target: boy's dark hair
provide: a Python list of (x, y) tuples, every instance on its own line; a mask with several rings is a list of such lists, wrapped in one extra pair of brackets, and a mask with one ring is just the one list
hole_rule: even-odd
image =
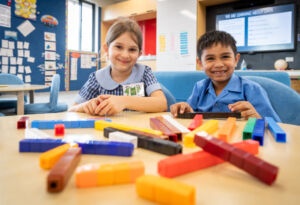
[(221, 43), (221, 45), (226, 46), (230, 46), (232, 49), (235, 56), (237, 53), (236, 42), (234, 38), (228, 33), (223, 31), (209, 31), (200, 37), (197, 43), (197, 55), (199, 60), (201, 60), (202, 51), (205, 49), (210, 47), (215, 44)]

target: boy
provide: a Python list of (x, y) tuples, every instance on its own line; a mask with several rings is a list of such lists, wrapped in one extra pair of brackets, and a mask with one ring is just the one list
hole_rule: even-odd
[(199, 65), (205, 72), (208, 78), (197, 82), (190, 97), (188, 98), (187, 103), (183, 102), (177, 103), (170, 107), (171, 112), (176, 118), (178, 110), (180, 113), (197, 111), (202, 112), (232, 112), (236, 111), (241, 112), (241, 116), (247, 119), (250, 117), (260, 118), (268, 116), (273, 118), (280, 123), (280, 119), (273, 109), (266, 93), (260, 85), (252, 81), (245, 79), (234, 74), (234, 70), (240, 57), (239, 53), (237, 53), (236, 42), (230, 34), (222, 31), (212, 31), (205, 34), (198, 40), (197, 47), (197, 62)]

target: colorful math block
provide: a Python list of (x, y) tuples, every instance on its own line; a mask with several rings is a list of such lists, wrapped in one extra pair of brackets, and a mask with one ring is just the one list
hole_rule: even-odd
[(136, 184), (136, 188), (137, 194), (141, 197), (154, 202), (161, 204), (184, 205), (195, 205), (195, 187), (190, 185), (185, 184), (168, 178), (151, 175), (143, 175), (137, 179)]
[(55, 130), (55, 136), (64, 136), (65, 132), (65, 125), (63, 124), (55, 124), (54, 128)]
[(261, 146), (263, 146), (264, 142), (264, 138), (265, 126), (265, 120), (263, 119), (257, 119), (256, 122), (252, 135), (252, 139), (258, 141)]
[(119, 132), (111, 132), (113, 133), (109, 133), (109, 141), (121, 142), (125, 142), (132, 143), (134, 146), (135, 149), (137, 146), (137, 141), (138, 141), (136, 136), (130, 135), (125, 133)]
[(76, 186), (79, 188), (83, 188), (99, 186), (112, 185), (119, 184), (134, 183), (138, 177), (143, 176), (145, 169), (143, 161), (133, 161), (131, 162), (125, 162), (113, 164), (106, 164), (102, 165), (96, 164), (89, 164), (81, 166), (77, 168), (75, 174)]
[(278, 125), (272, 117), (265, 117), (266, 123), (267, 121), (267, 126), (274, 138), (275, 138), (276, 142), (280, 142), (285, 143), (286, 141), (286, 134), (282, 128)]
[(164, 135), (168, 136), (170, 140), (176, 142), (178, 141), (178, 137), (176, 133), (172, 131), (169, 127), (164, 124), (163, 122), (156, 118), (150, 118), (150, 126), (152, 129), (161, 131), (163, 134)]
[(76, 144), (66, 144), (59, 146), (46, 152), (45, 152), (40, 156), (39, 161), (40, 167), (44, 169), (51, 169), (64, 153), (68, 151), (69, 149), (74, 147), (78, 147), (78, 145)]
[(63, 190), (69, 179), (74, 171), (80, 160), (81, 156), (81, 148), (76, 147), (78, 148), (72, 148), (70, 149), (66, 152), (62, 156), (51, 170), (47, 178), (47, 188), (48, 192), (59, 192)]
[(24, 129), (28, 127), (29, 121), (29, 117), (27, 116), (22, 116), (17, 122), (17, 129)]
[(203, 119), (219, 118), (223, 118), (225, 119), (229, 117), (241, 118), (241, 113), (239, 112), (190, 112), (182, 113), (182, 115), (179, 111), (177, 114), (177, 118), (189, 119), (193, 119), (195, 115), (200, 114), (203, 116)]
[(105, 129), (103, 128), (110, 127), (115, 128), (121, 130), (127, 131), (132, 130), (137, 130), (153, 134), (158, 135), (162, 135), (162, 132), (157, 130), (149, 129), (145, 128), (141, 128), (133, 126), (131, 126), (123, 124), (116, 123), (105, 121), (96, 121), (95, 124), (95, 129), (102, 131)]
[(218, 120), (209, 120), (199, 127), (188, 133), (184, 136), (184, 146), (187, 147), (195, 147), (196, 145), (194, 143), (194, 137), (195, 133), (199, 132), (204, 131), (210, 134), (214, 133), (218, 128)]
[[(203, 151), (196, 152), (185, 154), (179, 154), (172, 156), (166, 158), (159, 161), (157, 168), (158, 173), (162, 176), (171, 178), (185, 174), (202, 169), (204, 169), (225, 162), (217, 157), (207, 152)], [(253, 154), (258, 154), (259, 148), (259, 142), (252, 140), (247, 140), (232, 144), (235, 147), (250, 153)]]
[(105, 128), (104, 129), (104, 136), (107, 137), (109, 136), (109, 133), (118, 131), (121, 132), (132, 135), (136, 136), (138, 139), (138, 148), (141, 148), (149, 150), (163, 154), (168, 155), (172, 155), (180, 153), (182, 153), (182, 147), (180, 144), (170, 141), (157, 138), (153, 138), (142, 134), (138, 134), (133, 132), (120, 130), (115, 128), (107, 127)]
[(243, 133), (243, 140), (252, 139), (252, 135), (256, 122), (256, 118), (250, 117), (247, 122), (244, 128)]
[(19, 142), (19, 152), (45, 152), (49, 150), (64, 144), (66, 143), (61, 140), (63, 139), (24, 139)]
[(95, 126), (95, 122), (98, 121), (107, 121), (111, 122), (111, 119), (80, 119), (76, 120), (34, 120), (31, 122), (31, 126), (32, 128), (47, 129), (54, 129), (54, 126), (57, 124), (64, 124), (65, 128), (94, 128)]
[(278, 172), (279, 168), (263, 160), (258, 158), (251, 154), (235, 147), (210, 135), (204, 132), (196, 134), (194, 139), (195, 143), (199, 146), (205, 151), (210, 153), (238, 167), (252, 175), (268, 185), (272, 185), (277, 177)]
[(218, 134), (218, 138), (223, 141), (228, 142), (228, 139), (232, 134), (236, 126), (236, 118), (230, 117), (229, 117), (221, 128), (219, 129)]
[(203, 119), (203, 115), (201, 114), (196, 114), (193, 119), (191, 123), (189, 124), (188, 128), (191, 132), (192, 131), (198, 127), (202, 125)]

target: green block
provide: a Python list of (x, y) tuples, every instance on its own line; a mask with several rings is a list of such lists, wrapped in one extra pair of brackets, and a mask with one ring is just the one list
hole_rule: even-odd
[(243, 133), (243, 140), (252, 139), (252, 135), (256, 122), (256, 118), (251, 118), (253, 117), (249, 118), (244, 128)]

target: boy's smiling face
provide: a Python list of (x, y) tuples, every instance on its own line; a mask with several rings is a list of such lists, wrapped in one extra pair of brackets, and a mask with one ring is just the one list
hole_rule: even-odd
[(216, 43), (218, 44), (213, 44), (211, 47), (207, 48), (202, 51), (201, 60), (197, 59), (197, 61), (200, 67), (204, 70), (206, 74), (213, 82), (215, 86), (221, 85), (219, 86), (224, 87), (225, 87), (229, 81), (232, 75), (240, 57), (238, 53), (235, 57), (235, 55), (231, 47), (229, 46), (222, 45), (221, 43)]

